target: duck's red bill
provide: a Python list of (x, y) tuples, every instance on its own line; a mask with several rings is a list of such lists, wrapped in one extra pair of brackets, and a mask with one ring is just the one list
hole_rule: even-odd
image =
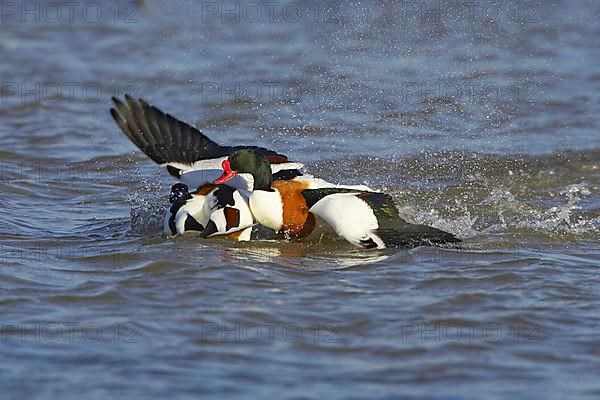
[(227, 159), (222, 162), (223, 174), (219, 178), (214, 181), (215, 184), (222, 184), (230, 180), (237, 175), (238, 172), (231, 169), (230, 163)]

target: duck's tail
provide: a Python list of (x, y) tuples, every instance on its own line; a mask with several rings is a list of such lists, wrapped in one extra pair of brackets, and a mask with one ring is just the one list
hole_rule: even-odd
[(396, 228), (388, 229), (379, 229), (374, 232), (387, 247), (406, 248), (411, 248), (421, 246), (444, 245), (460, 243), (462, 241), (452, 234), (439, 229), (424, 225), (407, 223)]

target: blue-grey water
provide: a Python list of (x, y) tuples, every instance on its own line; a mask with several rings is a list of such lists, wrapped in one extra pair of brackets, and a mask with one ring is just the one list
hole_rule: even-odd
[[(0, 2), (0, 214), (0, 399), (237, 398), (583, 399), (600, 398), (600, 49), (600, 4), (596, 1), (310, 1), (150, 1)], [(323, 232), (301, 242), (237, 244), (194, 237), (164, 238), (159, 227), (172, 178), (134, 147), (109, 118), (110, 96), (139, 96), (202, 130), (220, 143), (264, 145), (305, 163), (311, 173), (336, 182), (365, 183), (392, 194), (406, 219), (446, 229), (464, 239), (463, 249), (418, 248), (413, 250), (361, 252)]]

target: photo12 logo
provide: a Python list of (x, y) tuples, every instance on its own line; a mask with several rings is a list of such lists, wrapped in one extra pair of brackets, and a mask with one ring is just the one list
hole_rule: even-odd
[(53, 246), (46, 243), (29, 243), (27, 244), (6, 245), (4, 244), (0, 245), (0, 262), (4, 264), (19, 264), (24, 266), (28, 266), (32, 264), (44, 264), (57, 261), (75, 261), (97, 259), (101, 259), (118, 264), (130, 262), (133, 260), (130, 249), (119, 246), (108, 247), (104, 246), (94, 245), (83, 246), (79, 245), (73, 245)]
[(323, 3), (319, 2), (309, 3), (302, 2), (256, 1), (247, 2), (233, 1), (221, 1), (217, 2), (213, 1), (209, 2), (205, 1), (201, 3), (201, 22), (206, 23), (214, 22), (227, 23), (297, 23), (304, 19), (308, 19), (314, 23), (319, 23), (338, 24), (340, 20), (339, 16), (340, 6), (338, 2), (333, 2)]
[(0, 342), (5, 343), (16, 341), (23, 343), (73, 343), (77, 342), (94, 343), (102, 342), (125, 343), (138, 343), (139, 327), (135, 322), (116, 322), (110, 325), (103, 325), (93, 322), (60, 322), (38, 323), (28, 323), (4, 322), (0, 324)]
[(89, 102), (100, 102), (108, 96), (119, 97), (126, 93), (134, 97), (139, 91), (137, 84), (133, 82), (129, 82), (123, 83), (115, 82), (109, 85), (98, 82), (77, 82), (73, 81), (63, 82), (23, 82), (9, 81), (0, 83), (0, 102), (8, 102), (15, 99), (22, 103), (35, 102), (39, 103), (46, 102), (50, 103), (82, 101)]
[(401, 0), (399, 20), (404, 23), (413, 21), (425, 24), (438, 24), (443, 23), (450, 24), (480, 22), (484, 21), (491, 22), (507, 22), (521, 24), (532, 24), (540, 22), (539, 15), (540, 1), (530, 0), (525, 1), (515, 0), (502, 1), (448, 0), (419, 1), (411, 0)]
[(400, 338), (403, 343), (413, 342), (454, 343), (493, 343), (508, 340), (517, 343), (536, 343), (541, 340), (540, 333), (540, 326), (534, 323), (508, 325), (508, 326), (493, 322), (481, 324), (475, 323), (458, 322), (456, 323), (402, 323), (400, 331)]
[(523, 103), (534, 103), (538, 102), (539, 87), (537, 83), (532, 81), (516, 82), (509, 85), (491, 81), (485, 82), (464, 82), (456, 80), (450, 80), (416, 81), (401, 81), (400, 92), (401, 103), (410, 104), (426, 103), (434, 99), (445, 98), (469, 104), (479, 104), (497, 101), (505, 101)]
[(135, 1), (121, 2), (117, 1), (93, 2), (87, 2), (67, 1), (63, 2), (29, 1), (3, 1), (0, 5), (1, 19), (2, 23), (9, 23), (13, 22), (24, 23), (47, 23), (51, 24), (84, 22), (85, 23), (97, 23), (103, 20), (115, 23), (138, 23), (139, 4)]
[(198, 82), (192, 81), (191, 86), (195, 89), (199, 89), (201, 93), (203, 102), (215, 102), (246, 101), (258, 103), (273, 102), (296, 103), (300, 102), (304, 98), (308, 97), (318, 101), (321, 92), (318, 85), (306, 85), (296, 82), (289, 82), (285, 83), (270, 81), (234, 82), (218, 82), (214, 81), (208, 82)]
[(296, 343), (302, 340), (311, 341), (314, 343), (338, 343), (339, 339), (336, 335), (339, 327), (332, 323), (315, 323), (308, 326), (292, 322), (283, 323), (273, 322), (250, 322), (246, 323), (235, 323), (231, 324), (223, 323), (202, 323), (200, 333), (202, 342), (221, 342), (244, 343), (272, 343), (279, 340), (285, 342)]

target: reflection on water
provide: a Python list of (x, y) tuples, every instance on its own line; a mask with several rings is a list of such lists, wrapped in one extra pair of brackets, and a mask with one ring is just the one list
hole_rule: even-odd
[[(2, 3), (0, 110), (0, 306), (0, 354), (5, 361), (0, 380), (7, 398), (106, 398), (188, 397), (257, 398), (283, 394), (292, 398), (373, 398), (399, 394), (409, 398), (533, 398), (598, 398), (598, 276), (600, 220), (600, 77), (594, 68), (598, 63), (598, 5), (592, 2), (479, 2), (466, 10), (445, 2), (275, 2), (272, 12), (261, 2), (125, 1), (110, 3), (85, 1), (74, 5), (72, 20), (66, 3), (58, 17), (55, 2)], [(241, 243), (201, 239), (193, 235), (168, 239), (159, 232), (171, 178), (138, 152), (119, 131), (108, 114), (111, 96), (136, 95), (197, 126), (220, 143), (264, 145), (306, 164), (310, 172), (334, 182), (365, 183), (392, 194), (404, 218), (451, 231), (465, 240), (458, 249), (424, 248), (367, 252), (353, 248), (324, 229), (301, 241)]]

